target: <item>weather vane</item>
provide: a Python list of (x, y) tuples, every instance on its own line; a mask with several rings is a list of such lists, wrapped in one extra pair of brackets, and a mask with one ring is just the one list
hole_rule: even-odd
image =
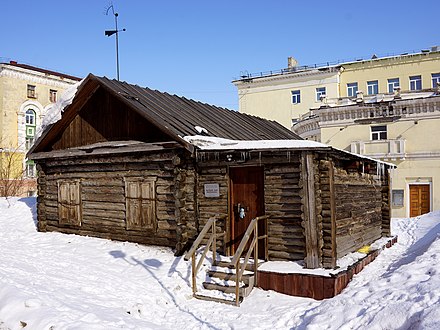
[(111, 37), (114, 33), (116, 36), (116, 57), (117, 75), (117, 79), (119, 82), (119, 63), (118, 44), (118, 33), (122, 31), (126, 31), (126, 29), (118, 30), (118, 24), (117, 20), (118, 16), (118, 13), (114, 11), (114, 9), (113, 4), (111, 4), (107, 7), (106, 11), (106, 15), (108, 15), (110, 8), (115, 18), (115, 29), (113, 30), (105, 30), (105, 36)]

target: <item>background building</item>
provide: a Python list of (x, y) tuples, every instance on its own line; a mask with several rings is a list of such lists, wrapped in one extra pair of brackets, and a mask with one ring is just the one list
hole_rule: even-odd
[(412, 54), (404, 54), (379, 58), (375, 55), (368, 59), (342, 63), (305, 66), (299, 66), (294, 59), (289, 58), (287, 69), (257, 74), (247, 74), (232, 82), (238, 88), (239, 104), (239, 111), (278, 121), (289, 129), (304, 114), (312, 108), (319, 106), (322, 98), (333, 99), (344, 97), (356, 97), (358, 92), (368, 95), (387, 93), (393, 93), (395, 88), (400, 88), (401, 92), (410, 91), (418, 91), (437, 87), (436, 83), (440, 81), (440, 52), (438, 47), (432, 47), (431, 49)]
[(436, 143), (440, 138), (440, 98), (439, 94), (440, 74), (440, 52), (436, 46), (418, 53), (378, 58), (374, 56), (370, 59), (332, 65), (309, 67), (290, 66), (286, 69), (266, 75), (255, 76), (249, 75), (233, 82), (238, 88), (240, 111), (275, 120), (292, 129), (303, 138), (325, 143), (338, 148), (394, 163), (398, 168), (391, 173), (392, 189), (392, 216), (397, 217), (415, 216), (440, 208), (440, 143)]
[(0, 63), (0, 192), (0, 196), (11, 194), (16, 188), (13, 183), (19, 182), (20, 189), (19, 194), (32, 194), (36, 192), (35, 183), (36, 172), (34, 162), (25, 160), (25, 154), (32, 144), (47, 111), (56, 101), (59, 96), (66, 88), (80, 80), (80, 78), (11, 61), (7, 63)]

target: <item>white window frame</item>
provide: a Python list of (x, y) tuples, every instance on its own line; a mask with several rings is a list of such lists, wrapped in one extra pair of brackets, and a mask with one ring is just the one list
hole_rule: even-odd
[(347, 96), (350, 97), (355, 97), (357, 96), (358, 88), (358, 83), (356, 82), (352, 82), (354, 83), (347, 83)]
[(297, 104), (301, 103), (301, 94), (300, 90), (293, 90), (292, 92), (291, 90), (292, 104)]
[(377, 126), (372, 126), (370, 127), (371, 135), (371, 140), (374, 141), (380, 141), (387, 140), (388, 136), (387, 135), (387, 126), (385, 125), (381, 125)]
[(375, 81), (368, 81), (367, 84), (367, 94), (370, 95), (374, 95), (378, 94), (379, 86), (378, 84), (378, 80), (373, 80)]
[(321, 101), (321, 97), (322, 98), (326, 96), (326, 87), (320, 87), (316, 88), (316, 101)]
[(389, 79), (388, 80), (388, 92), (390, 93), (394, 93), (395, 89), (400, 88), (400, 79), (398, 78), (391, 78)]
[(416, 75), (418, 76), (410, 76), (409, 78), (409, 82), (410, 90), (413, 91), (417, 91), (422, 89), (422, 79), (421, 75)]
[(432, 88), (437, 88), (438, 85), (440, 85), (440, 73), (433, 73), (432, 75), (431, 73), (432, 84)]

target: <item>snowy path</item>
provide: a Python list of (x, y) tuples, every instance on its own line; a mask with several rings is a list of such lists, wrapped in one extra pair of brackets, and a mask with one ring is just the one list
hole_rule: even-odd
[(399, 235), (399, 241), (395, 246), (382, 252), (377, 259), (360, 273), (339, 296), (323, 301), (286, 296), (270, 291), (254, 290), (240, 308), (193, 299), (190, 284), (190, 264), (181, 258), (175, 258), (170, 249), (55, 233), (37, 233), (33, 219), (35, 198), (18, 200), (10, 209), (4, 200), (0, 200), (0, 318), (0, 328), (22, 329), (21, 321), (27, 324), (26, 329), (245, 329), (440, 329), (440, 283), (439, 272), (440, 238), (440, 212), (414, 219), (401, 219), (394, 221), (393, 233)]

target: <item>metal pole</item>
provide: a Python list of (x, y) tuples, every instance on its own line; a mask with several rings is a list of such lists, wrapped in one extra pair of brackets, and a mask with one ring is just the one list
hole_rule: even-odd
[(116, 35), (116, 56), (117, 74), (117, 79), (119, 82), (119, 64), (118, 47), (118, 26), (117, 21), (118, 13), (114, 13), (115, 17)]

